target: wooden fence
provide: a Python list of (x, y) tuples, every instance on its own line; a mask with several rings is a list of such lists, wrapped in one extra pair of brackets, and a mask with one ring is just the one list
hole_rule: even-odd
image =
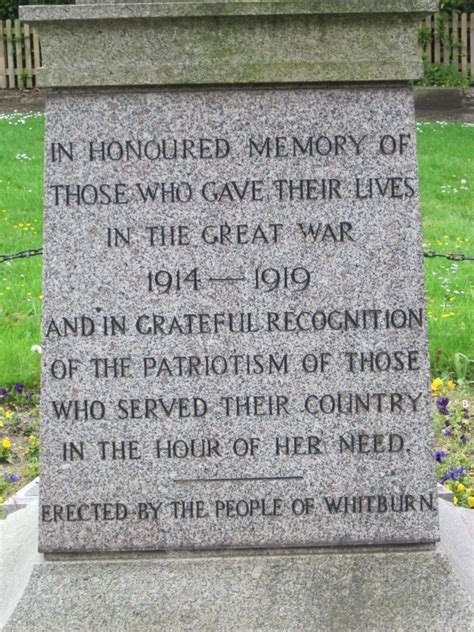
[(16, 20), (0, 21), (0, 89), (30, 88), (35, 86), (37, 69), (41, 66), (41, 53), (39, 37), (35, 28)]
[[(474, 13), (453, 14), (450, 19), (444, 20), (438, 14), (425, 19), (420, 26), (420, 55), (429, 63), (455, 64), (462, 73), (469, 73), (474, 82)], [(0, 89), (30, 88), (35, 86), (37, 70), (41, 65), (41, 52), (39, 38), (36, 29), (17, 20), (0, 21)]]
[(464, 13), (460, 14), (453, 14), (450, 19), (445, 20), (438, 14), (426, 18), (420, 26), (419, 36), (420, 44), (420, 53), (424, 60), (431, 64), (453, 64), (463, 73), (470, 73), (471, 79), (474, 80), (474, 13)]

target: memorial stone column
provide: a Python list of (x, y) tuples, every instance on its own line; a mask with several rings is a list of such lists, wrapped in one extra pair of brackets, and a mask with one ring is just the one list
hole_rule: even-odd
[(39, 545), (46, 561), (37, 567), (7, 630), (465, 630), (470, 608), (445, 558), (436, 550), (439, 532), (433, 441), (413, 94), (408, 82), (422, 75), (416, 37), (420, 20), (438, 4), (433, 0), (277, 0), (184, 1), (23, 7), (21, 17), (39, 29), (42, 47), (41, 87), (53, 89), (46, 107), (44, 288)]

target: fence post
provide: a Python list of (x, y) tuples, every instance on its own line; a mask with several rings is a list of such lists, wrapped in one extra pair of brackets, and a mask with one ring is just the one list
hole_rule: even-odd
[(470, 13), (470, 51), (471, 71), (471, 77), (474, 81), (474, 13)]
[(15, 61), (17, 81), (17, 86), (19, 89), (23, 88), (23, 61), (22, 42), (22, 38), (21, 25), (20, 20), (16, 19), (14, 23), (14, 33), (15, 47), (16, 57)]
[(460, 69), (459, 56), (460, 51), (459, 46), (460, 46), (459, 41), (459, 23), (458, 14), (454, 13), (452, 17), (452, 61), (456, 66), (458, 70)]
[(461, 13), (461, 47), (462, 45), (461, 54), (461, 70), (463, 73), (467, 73), (468, 61), (468, 24), (467, 17), (468, 17), (466, 13)]
[(23, 24), (24, 38), (25, 64), (27, 74), (26, 81), (26, 87), (30, 89), (33, 85), (32, 60), (31, 49), (31, 44), (30, 29), (29, 24)]
[(37, 77), (38, 69), (40, 68), (41, 64), (40, 44), (39, 37), (37, 30), (34, 26), (31, 30), (33, 42), (33, 63), (34, 85), (37, 85)]
[(6, 39), (7, 61), (7, 66), (8, 86), (10, 89), (15, 88), (14, 59), (13, 56), (13, 44), (12, 25), (11, 20), (6, 20)]
[(447, 18), (443, 26), (442, 41), (443, 39), (443, 63), (446, 65), (450, 65), (451, 51), (450, 26), (450, 20)]
[(431, 64), (433, 59), (433, 34), (435, 26), (435, 18), (432, 14), (426, 18), (426, 25), (430, 30), (430, 37), (426, 45), (426, 59), (427, 63)]
[(7, 86), (6, 70), (5, 51), (5, 38), (3, 25), (3, 21), (0, 20), (0, 89), (5, 89)]
[(434, 41), (434, 63), (441, 63), (441, 52), (440, 39), (439, 22), (434, 15), (433, 25)]
[(423, 45), (419, 45), (420, 55), (424, 61), (431, 62), (431, 54), (432, 32), (432, 25), (431, 27), (432, 20), (432, 16), (428, 16), (422, 20), (421, 24), (421, 28), (424, 30), (429, 29), (430, 33), (430, 37), (423, 38)]

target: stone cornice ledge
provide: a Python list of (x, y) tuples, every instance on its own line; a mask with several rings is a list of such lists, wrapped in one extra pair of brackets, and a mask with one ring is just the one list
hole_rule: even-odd
[(435, 11), (437, 7), (437, 0), (264, 0), (249, 0), (244, 2), (239, 0), (226, 0), (219, 2), (207, 2), (180, 0), (172, 2), (128, 3), (115, 2), (68, 5), (37, 5), (20, 7), (20, 16), (22, 20), (31, 22), (78, 20), (162, 18), (208, 17), (284, 15), (399, 14), (423, 14)]
[(190, 1), (135, 3), (91, 4), (60, 6), (30, 6), (21, 8), (21, 18), (39, 26), (43, 64), (39, 74), (39, 86), (61, 88), (113, 86), (140, 86), (315, 83), (402, 81), (419, 78), (423, 69), (418, 53), (418, 28), (420, 16), (435, 8), (436, 0), (290, 0), (207, 2)]

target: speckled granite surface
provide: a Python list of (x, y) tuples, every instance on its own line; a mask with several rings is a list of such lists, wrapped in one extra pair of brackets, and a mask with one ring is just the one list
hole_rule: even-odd
[(445, 558), (436, 552), (412, 551), (399, 552), (352, 553), (226, 557), (215, 557), (105, 562), (51, 562), (35, 568), (28, 590), (6, 627), (5, 632), (49, 631), (60, 632), (67, 630), (94, 632), (105, 628), (119, 632), (178, 631), (235, 632), (266, 631), (299, 632), (303, 630), (333, 632), (472, 632), (473, 613), (469, 600), (459, 586)]
[(38, 74), (40, 87), (121, 86), (125, 85), (242, 84), (312, 82), (329, 83), (338, 82), (405, 81), (421, 77), (422, 65), (418, 55), (418, 24), (423, 16), (436, 9), (436, 0), (393, 0), (381, 2), (377, 0), (334, 0), (330, 2), (317, 2), (313, 0), (293, 1), (101, 3), (55, 6), (28, 6), (21, 9), (22, 19), (38, 27), (42, 42), (43, 67)]
[(43, 444), (41, 550), (145, 550), (177, 548), (302, 546), (436, 541), (438, 535), (424, 305), (413, 99), (409, 89), (220, 90), (51, 96), (47, 114), (46, 223), (44, 307)]

